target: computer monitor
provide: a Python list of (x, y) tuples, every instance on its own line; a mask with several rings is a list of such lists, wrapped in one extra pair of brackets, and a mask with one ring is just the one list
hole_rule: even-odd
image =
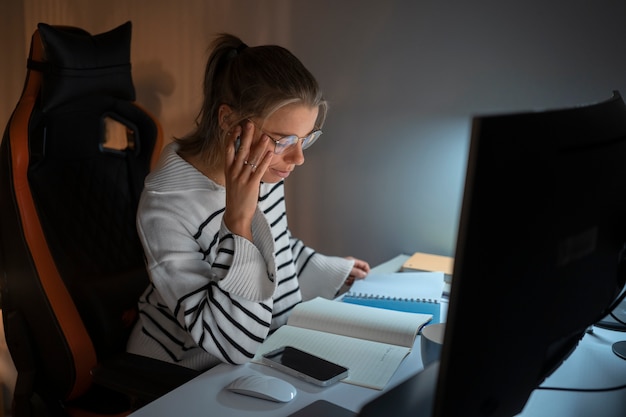
[(612, 98), (595, 104), (559, 110), (475, 117), (473, 121), (465, 187), (460, 220), (445, 337), (440, 361), (364, 406), (358, 416), (509, 417), (521, 412), (533, 390), (552, 373), (573, 350), (589, 327), (606, 316), (624, 285), (626, 276), (622, 260), (626, 236), (626, 105), (616, 91)]

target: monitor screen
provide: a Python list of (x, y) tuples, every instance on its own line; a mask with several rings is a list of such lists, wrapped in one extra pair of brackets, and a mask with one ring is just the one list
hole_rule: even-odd
[(475, 416), (508, 417), (521, 412), (531, 393), (572, 351), (590, 326), (604, 317), (615, 301), (626, 280), (621, 260), (626, 237), (626, 106), (617, 91), (611, 99), (590, 105), (558, 110), (474, 117), (473, 122), (465, 187), (458, 233), (449, 309), (441, 359), (431, 367), (367, 404), (359, 416), (383, 416), (470, 417)]

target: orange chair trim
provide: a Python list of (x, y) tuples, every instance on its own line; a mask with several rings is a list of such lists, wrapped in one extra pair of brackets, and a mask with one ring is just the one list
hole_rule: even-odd
[[(81, 320), (77, 309), (62, 280), (46, 242), (27, 179), (29, 156), (28, 141), (23, 132), (28, 132), (29, 118), (35, 103), (41, 84), (42, 74), (37, 71), (28, 71), (28, 77), (23, 93), (12, 118), (9, 129), (9, 136), (12, 153), (14, 187), (26, 240), (28, 243), (33, 260), (39, 272), (40, 280), (58, 320), (59, 325), (65, 336), (74, 359), (76, 379), (71, 392), (68, 395), (68, 399), (76, 398), (86, 391), (91, 384), (90, 370), (98, 363), (93, 344)], [(31, 49), (31, 59), (41, 60), (43, 56), (43, 48), (39, 32), (35, 31), (32, 38)]]

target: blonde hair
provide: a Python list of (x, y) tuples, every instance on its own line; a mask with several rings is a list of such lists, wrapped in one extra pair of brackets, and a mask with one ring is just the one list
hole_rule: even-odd
[(196, 129), (186, 137), (174, 139), (179, 143), (179, 153), (186, 155), (201, 155), (212, 167), (221, 161), (226, 132), (221, 130), (218, 115), (220, 106), (226, 104), (236, 112), (240, 119), (231, 123), (235, 124), (252, 117), (266, 118), (274, 112), (288, 104), (299, 103), (319, 109), (315, 128), (321, 128), (325, 120), (328, 106), (315, 78), (293, 54), (283, 47), (272, 45), (249, 47), (237, 37), (229, 34), (221, 34), (211, 44), (211, 52), (205, 69), (204, 84), (204, 96), (201, 109), (196, 120)]

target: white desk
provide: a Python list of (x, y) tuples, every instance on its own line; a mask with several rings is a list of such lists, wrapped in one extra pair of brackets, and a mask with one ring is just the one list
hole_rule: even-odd
[[(593, 333), (585, 335), (576, 349), (568, 359), (543, 383), (541, 387), (561, 387), (587, 389), (592, 388), (608, 388), (626, 385), (626, 360), (620, 358), (612, 352), (611, 347), (614, 342), (626, 339), (626, 333), (594, 328)], [(547, 417), (551, 416), (584, 417), (626, 417), (626, 389), (608, 392), (595, 392), (549, 391), (539, 389), (533, 392), (520, 417)]]
[[(251, 363), (239, 366), (223, 364), (211, 369), (189, 382), (133, 413), (131, 417), (183, 416), (188, 417), (244, 417), (248, 416), (263, 417), (275, 417), (286, 416), (319, 399), (324, 399), (357, 412), (365, 403), (379, 395), (381, 391), (340, 383), (325, 389), (291, 377), (265, 366)], [(544, 386), (578, 388), (593, 388), (612, 387), (626, 384), (626, 361), (613, 354), (610, 348), (613, 342), (626, 339), (626, 333), (617, 332), (596, 328), (593, 334), (587, 334), (573, 353), (555, 373), (545, 381)], [(618, 391), (595, 393), (567, 392), (535, 390), (519, 417), (624, 417), (626, 413), (626, 388)], [(296, 398), (288, 403), (276, 403), (240, 395), (226, 391), (224, 387), (240, 375), (262, 373), (280, 377), (293, 384), (299, 390)], [(393, 387), (423, 369), (419, 348), (420, 338), (418, 337), (414, 348), (395, 374), (386, 389)], [(377, 272), (396, 270), (405, 258), (399, 257), (376, 268)]]
[[(317, 399), (324, 399), (355, 411), (369, 400), (380, 394), (380, 391), (355, 386), (344, 383), (339, 383), (327, 388), (322, 388), (289, 376), (262, 365), (248, 363), (240, 366), (223, 364), (209, 370), (193, 380), (133, 413), (132, 417), (182, 416), (187, 417), (244, 417), (248, 416), (263, 417), (274, 417), (287, 416)], [(222, 389), (237, 377), (254, 373), (261, 373), (276, 376), (293, 384), (298, 390), (296, 398), (288, 403), (277, 403), (236, 394)], [(390, 386), (396, 384), (414, 374), (418, 369), (422, 369), (418, 348), (405, 361), (392, 380)]]

